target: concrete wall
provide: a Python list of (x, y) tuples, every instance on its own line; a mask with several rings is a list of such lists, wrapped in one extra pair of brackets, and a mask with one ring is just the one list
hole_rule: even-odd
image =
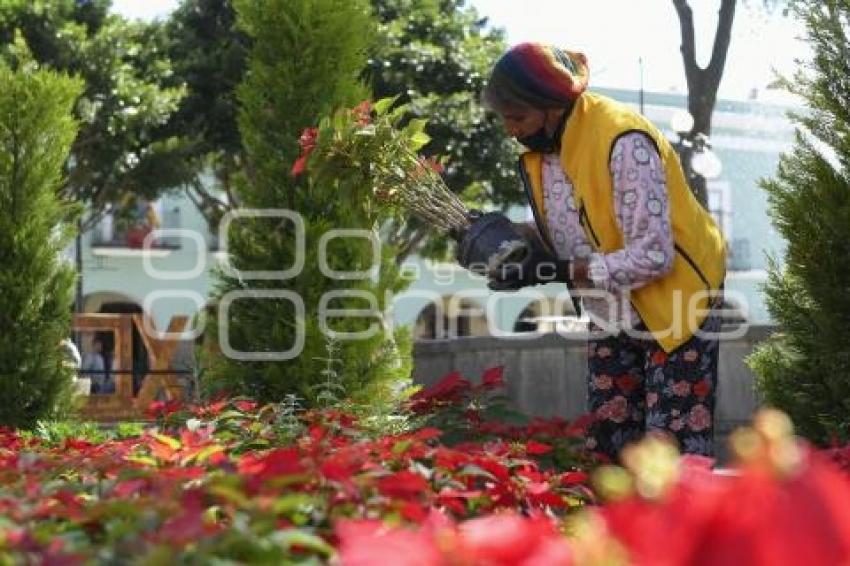
[[(509, 396), (523, 413), (536, 416), (560, 416), (570, 419), (585, 413), (587, 364), (586, 357), (586, 338), (579, 332), (560, 334), (548, 334), (533, 338), (506, 338), (476, 337), (416, 342), (414, 349), (414, 381), (425, 385), (432, 384), (452, 370), (458, 370), (466, 379), (477, 380), (485, 369), (502, 364)], [(720, 352), (718, 396), (715, 427), (718, 445), (722, 445), (725, 436), (735, 427), (748, 422), (759, 404), (753, 387), (754, 376), (743, 360), (752, 351), (755, 345), (775, 330), (773, 326), (750, 326), (740, 337), (722, 340)]]

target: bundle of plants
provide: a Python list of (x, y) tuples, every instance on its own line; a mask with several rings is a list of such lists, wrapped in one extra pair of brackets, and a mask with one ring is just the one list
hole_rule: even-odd
[(302, 152), (292, 169), (292, 174), (298, 176), (306, 171), (315, 183), (349, 179), (346, 197), (357, 203), (367, 202), (378, 216), (383, 212), (404, 222), (411, 214), (437, 231), (449, 234), (459, 242), (459, 262), (476, 273), (497, 273), (503, 262), (520, 262), (528, 254), (528, 243), (512, 222), (500, 213), (470, 210), (442, 179), (443, 164), (435, 158), (424, 158), (419, 152), (431, 139), (425, 132), (426, 121), (418, 118), (410, 119), (402, 126), (409, 109), (407, 105), (395, 105), (395, 98), (380, 100), (373, 105), (366, 101), (353, 108), (342, 109), (321, 120), (318, 127), (305, 129), (299, 141)]

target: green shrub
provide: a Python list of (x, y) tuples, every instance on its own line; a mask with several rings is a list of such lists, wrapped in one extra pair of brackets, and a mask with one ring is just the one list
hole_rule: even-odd
[(37, 420), (59, 413), (71, 400), (71, 370), (63, 366), (60, 340), (69, 337), (75, 273), (61, 258), (61, 253), (71, 239), (73, 213), (57, 199), (62, 169), (76, 133), (76, 126), (70, 111), (81, 89), (80, 81), (37, 68), (32, 64), (23, 62), (14, 70), (0, 60), (0, 290), (0, 327), (3, 336), (0, 342), (0, 424), (28, 428), (34, 426)]
[(769, 194), (770, 211), (775, 225), (787, 242), (783, 264), (772, 261), (766, 291), (768, 308), (782, 331), (764, 343), (748, 360), (757, 374), (757, 384), (766, 401), (788, 413), (801, 433), (815, 442), (827, 442), (836, 437), (847, 438), (850, 425), (850, 289), (847, 276), (850, 271), (850, 107), (850, 84), (847, 80), (847, 51), (850, 46), (846, 24), (850, 15), (850, 6), (845, 2), (806, 0), (795, 4), (796, 14), (805, 20), (814, 55), (812, 63), (800, 70), (785, 86), (805, 99), (808, 109), (795, 119), (801, 127), (793, 152), (782, 157), (776, 178), (762, 184)]
[[(299, 135), (337, 107), (353, 105), (369, 95), (358, 79), (375, 26), (366, 0), (254, 0), (235, 2), (239, 25), (251, 39), (248, 73), (237, 91), (240, 104), (239, 127), (247, 162), (236, 183), (240, 207), (255, 209), (284, 209), (299, 213), (305, 224), (304, 266), (297, 275), (285, 280), (245, 280), (222, 271), (217, 277), (216, 298), (226, 302), (230, 292), (287, 291), (305, 305), (302, 317), (289, 299), (254, 299), (249, 296), (230, 303), (227, 334), (214, 323), (211, 332), (237, 350), (258, 353), (288, 351), (295, 345), (298, 332), (305, 336), (300, 355), (285, 361), (245, 361), (223, 355), (205, 362), (204, 385), (209, 393), (225, 391), (267, 402), (278, 402), (293, 394), (313, 405), (321, 389), (316, 386), (325, 379), (327, 333), (322, 331), (318, 314), (325, 293), (353, 291), (375, 297), (374, 306), (359, 298), (336, 299), (328, 307), (384, 310), (387, 294), (404, 288), (392, 247), (383, 245), (376, 278), (361, 280), (342, 280), (325, 276), (320, 269), (318, 254), (320, 239), (331, 229), (373, 230), (380, 220), (369, 212), (368, 203), (347, 200), (344, 178), (316, 184), (290, 173), (299, 153)], [(335, 367), (346, 395), (376, 402), (391, 396), (398, 382), (410, 376), (409, 341), (401, 333), (381, 331), (369, 339), (342, 342), (335, 355), (342, 362)], [(232, 224), (227, 238), (231, 264), (239, 270), (283, 270), (295, 265), (296, 241), (294, 224), (287, 220), (242, 218)], [(328, 245), (328, 265), (335, 270), (367, 270), (371, 265), (371, 243), (365, 239), (337, 238)], [(335, 331), (356, 332), (378, 322), (373, 318), (330, 320), (327, 325)]]

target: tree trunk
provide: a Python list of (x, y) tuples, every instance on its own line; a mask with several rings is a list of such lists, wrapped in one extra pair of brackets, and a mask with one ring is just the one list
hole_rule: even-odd
[(688, 87), (688, 109), (694, 121), (693, 128), (684, 138), (690, 142), (690, 147), (681, 147), (680, 156), (692, 190), (703, 205), (707, 207), (707, 180), (694, 172), (690, 164), (694, 143), (699, 143), (700, 135), (709, 136), (711, 132), (711, 122), (719, 85), (721, 80), (731, 39), (731, 31), (737, 0), (721, 0), (711, 57), (708, 65), (704, 68), (700, 68), (696, 61), (696, 54), (693, 13), (688, 0), (672, 0), (680, 25), (682, 58)]

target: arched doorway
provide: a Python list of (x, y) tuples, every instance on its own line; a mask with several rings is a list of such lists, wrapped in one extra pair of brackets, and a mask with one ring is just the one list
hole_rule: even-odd
[(488, 324), (484, 309), (473, 300), (466, 298), (447, 296), (442, 298), (437, 302), (433, 302), (426, 306), (418, 315), (414, 327), (413, 336), (415, 340), (448, 339), (452, 338), (489, 335)]

